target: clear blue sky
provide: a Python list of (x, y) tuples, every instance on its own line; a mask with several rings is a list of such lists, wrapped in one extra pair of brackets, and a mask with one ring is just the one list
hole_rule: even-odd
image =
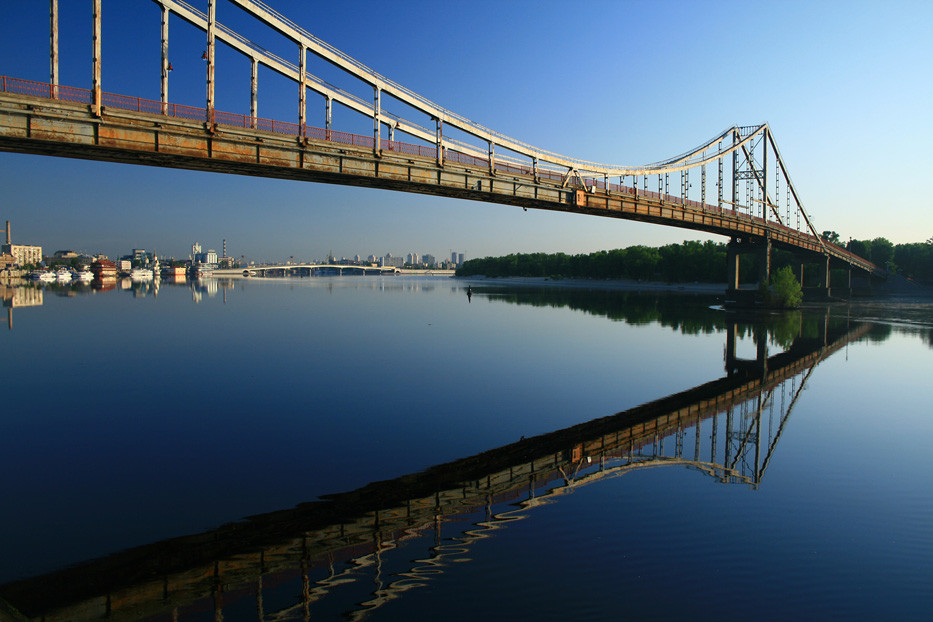
[[(541, 148), (592, 161), (635, 166), (676, 155), (731, 126), (769, 122), (792, 177), (818, 230), (835, 229), (843, 239), (885, 237), (896, 243), (924, 241), (933, 235), (933, 113), (933, 2), (674, 2), (467, 0), (397, 2), (265, 0), (311, 32), (393, 80), (476, 122)], [(472, 257), (534, 251), (574, 253), (703, 238), (699, 233), (644, 224), (376, 190), (0, 153), (0, 220), (12, 220), (14, 242), (41, 244), (47, 252), (66, 248), (119, 255), (138, 247), (182, 257), (195, 241), (219, 251), (225, 237), (230, 255), (259, 260), (323, 258), (331, 249), (336, 255), (430, 253), (442, 257), (452, 248)], [(160, 9), (150, 0), (103, 0), (103, 89), (108, 91), (159, 99)], [(48, 82), (48, 1), (5, 1), (4, 36), (0, 38), (0, 74)], [(204, 33), (174, 17), (171, 23), (171, 101), (204, 106)], [(61, 0), (61, 84), (88, 87), (91, 79), (90, 0)], [(249, 63), (219, 44), (217, 106), (222, 111), (249, 112)], [(259, 115), (293, 122), (297, 116), (297, 88), (266, 69), (260, 76)], [(284, 57), (298, 59), (295, 46), (221, 0), (217, 18)], [(312, 57), (309, 70), (363, 97), (372, 96), (366, 86)], [(334, 128), (368, 135), (372, 121), (335, 107)], [(309, 123), (323, 126), (323, 100), (309, 92)], [(427, 125), (426, 119), (390, 102), (383, 106)], [(207, 0), (188, 0), (203, 11)]]

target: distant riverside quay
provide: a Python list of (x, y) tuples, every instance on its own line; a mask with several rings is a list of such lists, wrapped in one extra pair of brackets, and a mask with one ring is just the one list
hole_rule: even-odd
[(308, 263), (304, 264), (284, 264), (254, 265), (238, 268), (219, 268), (212, 271), (213, 276), (235, 277), (240, 276), (247, 277), (256, 276), (265, 277), (295, 275), (301, 276), (350, 275), (418, 275), (453, 276), (456, 271), (441, 269), (409, 269), (390, 266), (378, 266)]

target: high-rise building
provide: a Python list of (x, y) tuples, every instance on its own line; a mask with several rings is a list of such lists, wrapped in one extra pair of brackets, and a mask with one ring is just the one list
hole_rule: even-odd
[(451, 254), (451, 263), (453, 264), (457, 264), (457, 252), (455, 251), (454, 250)]
[(457, 264), (460, 266), (462, 266), (464, 262), (464, 253), (459, 253), (458, 255), (458, 259)]

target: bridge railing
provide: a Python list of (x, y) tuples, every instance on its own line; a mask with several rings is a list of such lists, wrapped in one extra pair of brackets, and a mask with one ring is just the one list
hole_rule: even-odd
[[(215, 110), (213, 119), (218, 125), (263, 131), (286, 136), (303, 136), (310, 139), (371, 149), (376, 145), (373, 137), (310, 126), (305, 126), (303, 130), (299, 124)], [(603, 179), (583, 178), (583, 185), (617, 193), (643, 197), (747, 220), (760, 222), (798, 238), (819, 245), (819, 240), (813, 234), (792, 228), (773, 220), (730, 208), (723, 208), (673, 195), (618, 184), (608, 183)], [(207, 109), (105, 92), (101, 96), (103, 106), (127, 111), (164, 116), (196, 121), (207, 121)], [(92, 90), (32, 81), (0, 75), (0, 92), (50, 99), (88, 105), (92, 104)], [(381, 139), (380, 146), (388, 151), (436, 159), (437, 147)], [(489, 160), (445, 148), (445, 160), (471, 166), (489, 167)], [(510, 162), (496, 161), (494, 169), (498, 172), (531, 176), (536, 173), (533, 167)], [(537, 169), (537, 178), (564, 183), (567, 173), (551, 169)], [(839, 246), (831, 245), (835, 255), (861, 265), (869, 262)], [(570, 178), (568, 185), (575, 188), (580, 184)]]
[(89, 105), (91, 101), (91, 91), (87, 89), (37, 82), (2, 76), (0, 80), (0, 90), (10, 93), (49, 99), (58, 99), (65, 101)]

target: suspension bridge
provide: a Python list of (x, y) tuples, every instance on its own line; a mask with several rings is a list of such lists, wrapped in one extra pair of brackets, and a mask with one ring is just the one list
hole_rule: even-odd
[[(311, 34), (261, 1), (228, 0), (259, 22), (270, 27), (296, 45), (292, 61), (276, 55), (217, 21), (217, 0), (206, 0), (206, 11), (180, 0), (150, 0), (161, 7), (161, 96), (159, 101), (105, 91), (102, 86), (102, 0), (91, 0), (93, 58), (91, 88), (59, 84), (58, 1), (50, 0), (50, 82), (30, 81), (11, 76), (0, 76), (0, 150), (5, 151), (368, 187), (639, 221), (728, 236), (728, 288), (737, 291), (740, 256), (751, 252), (758, 256), (759, 280), (769, 279), (771, 251), (775, 246), (794, 252), (803, 263), (819, 263), (820, 287), (828, 294), (830, 266), (847, 268), (853, 270), (881, 278), (887, 274), (874, 264), (822, 239), (806, 211), (768, 124), (732, 126), (700, 145), (672, 158), (646, 165), (628, 166), (592, 162), (544, 150), (475, 123), (392, 81)], [(169, 25), (173, 15), (205, 32), (206, 99), (204, 108), (174, 104), (169, 100), (170, 50)], [(250, 114), (235, 114), (216, 109), (216, 51), (218, 42), (249, 58), (251, 66)], [(296, 115), (289, 121), (258, 117), (258, 67), (266, 67), (296, 83)], [(362, 98), (330, 84), (308, 71), (309, 53), (331, 64), (372, 88), (372, 99)], [(334, 103), (372, 119), (372, 135), (348, 134), (331, 127)], [(308, 91), (324, 99), (324, 115), (319, 127), (308, 121)], [(413, 120), (390, 112), (382, 104), (386, 96), (424, 116)], [(444, 134), (453, 127), (464, 140)]]
[[(869, 332), (870, 324), (849, 325), (845, 318), (831, 318), (828, 312), (814, 325), (802, 326), (787, 350), (769, 356), (767, 326), (747, 326), (758, 345), (755, 359), (737, 359), (735, 349), (736, 321), (727, 322), (726, 376), (619, 413), (526, 439), (389, 481), (383, 481), (289, 509), (256, 516), (208, 532), (145, 545), (45, 575), (0, 585), (0, 617), (3, 621), (4, 601), (22, 614), (21, 619), (47, 622), (97, 620), (181, 619), (180, 612), (212, 612), (216, 620), (248, 599), (254, 601), (258, 619), (310, 619), (309, 611), (318, 604), (342, 598), (338, 585), (378, 582), (368, 601), (344, 603), (350, 619), (362, 619), (369, 611), (437, 578), (451, 563), (468, 559), (470, 546), (480, 539), (502, 535), (514, 521), (529, 518), (536, 508), (557, 502), (577, 488), (647, 468), (685, 468), (719, 482), (756, 489), (761, 485), (789, 422), (819, 363)], [(415, 558), (409, 571), (379, 578), (380, 558), (401, 547), (418, 549), (417, 538), (434, 533), (434, 542), (424, 558)], [(272, 610), (263, 599), (264, 591), (288, 581), (300, 582), (300, 592), (285, 609)]]

